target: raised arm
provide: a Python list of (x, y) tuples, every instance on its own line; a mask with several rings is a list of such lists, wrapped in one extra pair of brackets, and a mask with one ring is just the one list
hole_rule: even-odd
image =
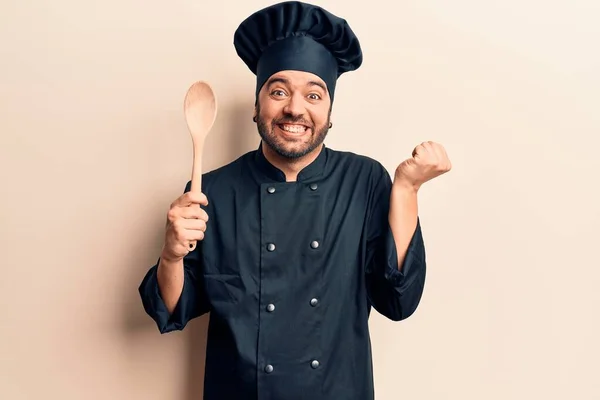
[(402, 320), (413, 314), (419, 304), (423, 291), (426, 273), (426, 264), (425, 249), (418, 211), (418, 192), (422, 184), (450, 170), (451, 164), (443, 146), (433, 142), (423, 142), (413, 150), (412, 157), (402, 162), (396, 170), (393, 183), (386, 172), (382, 172), (376, 183), (368, 225), (369, 245), (367, 271), (367, 287), (370, 299), (375, 309), (392, 320)]
[[(204, 292), (202, 278), (202, 242), (208, 219), (208, 215), (199, 205), (209, 205), (206, 196), (190, 193), (188, 184), (185, 193), (172, 203), (168, 213), (164, 244), (158, 261), (146, 274), (141, 283), (139, 291), (145, 311), (157, 324), (160, 333), (183, 329), (190, 320), (209, 311), (209, 305)], [(189, 252), (189, 242), (197, 240), (197, 245), (194, 251)]]

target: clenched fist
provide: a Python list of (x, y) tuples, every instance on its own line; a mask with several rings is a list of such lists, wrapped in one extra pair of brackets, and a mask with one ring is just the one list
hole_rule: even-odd
[(427, 141), (416, 146), (412, 153), (412, 157), (402, 162), (397, 168), (395, 172), (395, 181), (418, 190), (422, 184), (444, 173), (448, 172), (451, 168), (451, 163), (443, 146), (437, 143), (431, 141)]
[(165, 240), (162, 252), (161, 258), (170, 261), (179, 261), (190, 252), (190, 242), (203, 240), (208, 220), (208, 215), (199, 205), (208, 205), (208, 198), (203, 194), (198, 194), (190, 192), (186, 192), (174, 201), (171, 205), (167, 214), (167, 218)]

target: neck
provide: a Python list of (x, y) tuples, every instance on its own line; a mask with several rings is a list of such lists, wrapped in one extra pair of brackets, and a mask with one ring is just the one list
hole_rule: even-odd
[(263, 153), (266, 159), (285, 174), (287, 182), (293, 182), (297, 180), (298, 173), (318, 157), (323, 147), (323, 143), (311, 152), (301, 157), (294, 159), (290, 159), (282, 156), (272, 150), (269, 146), (262, 142), (261, 145)]

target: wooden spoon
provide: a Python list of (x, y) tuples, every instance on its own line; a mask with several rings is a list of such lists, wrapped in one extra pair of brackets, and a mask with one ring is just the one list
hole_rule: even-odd
[[(202, 158), (205, 139), (213, 125), (215, 121), (217, 112), (217, 102), (214, 92), (209, 84), (203, 81), (198, 81), (191, 85), (186, 94), (184, 102), (184, 112), (188, 129), (192, 139), (193, 145), (193, 164), (190, 191), (200, 194), (202, 190)], [(196, 246), (196, 241), (190, 242), (190, 251), (194, 250)]]

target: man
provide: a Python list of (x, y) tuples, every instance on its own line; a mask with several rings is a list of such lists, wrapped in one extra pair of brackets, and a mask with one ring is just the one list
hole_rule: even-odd
[[(183, 329), (191, 319), (210, 312), (205, 374), (204, 399), (341, 400), (373, 400), (374, 394), (368, 319), (371, 307), (396, 322), (414, 313), (422, 294), (425, 277), (425, 252), (417, 210), (417, 193), (423, 183), (449, 170), (451, 165), (441, 145), (425, 141), (396, 169), (393, 183), (382, 165), (368, 157), (326, 148), (323, 143), (331, 124), (330, 115), (336, 81), (342, 73), (357, 69), (363, 60), (359, 42), (345, 21), (316, 6), (297, 2), (284, 2), (254, 13), (240, 25), (233, 38), (237, 53), (257, 77), (255, 118), (262, 140), (259, 148), (216, 170), (203, 174), (203, 196), (191, 195), (189, 181), (183, 195), (174, 201), (169, 210), (165, 241), (158, 263), (149, 270), (139, 289), (145, 310), (156, 322), (161, 333)], [(197, 248), (189, 252), (189, 242), (197, 240)]]

